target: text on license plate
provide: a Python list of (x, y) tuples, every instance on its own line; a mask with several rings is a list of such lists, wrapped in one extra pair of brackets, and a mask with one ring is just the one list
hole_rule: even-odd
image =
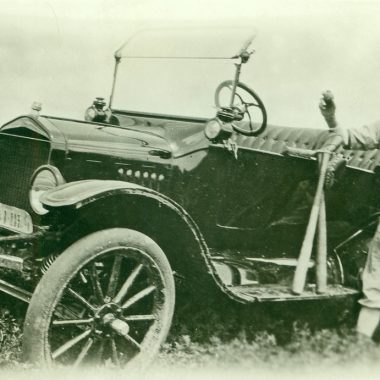
[(33, 233), (33, 226), (31, 217), (27, 211), (11, 206), (0, 203), (0, 227), (16, 232), (21, 233)]

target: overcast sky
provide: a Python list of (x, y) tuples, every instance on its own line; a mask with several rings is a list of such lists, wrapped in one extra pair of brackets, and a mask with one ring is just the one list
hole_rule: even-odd
[[(231, 49), (227, 45), (230, 28), (243, 25), (256, 28), (257, 35), (253, 45), (256, 52), (244, 68), (241, 80), (256, 90), (266, 105), (270, 122), (281, 125), (319, 127), (323, 126), (317, 107), (320, 91), (329, 88), (335, 93), (340, 120), (349, 126), (380, 118), (380, 28), (379, 23), (380, 1), (308, 0), (233, 0), (87, 0), (76, 1), (70, 0), (0, 0), (1, 9), (0, 14), (0, 122), (5, 121), (20, 114), (29, 112), (31, 103), (35, 100), (43, 102), (43, 113), (81, 118), (85, 109), (95, 96), (109, 97), (113, 68), (113, 52), (127, 39), (139, 30), (147, 28), (173, 29), (173, 34), (179, 36), (178, 30), (182, 25), (194, 27), (196, 44), (186, 43), (189, 48), (210, 46), (210, 51)], [(119, 108), (211, 116), (215, 112), (213, 108), (213, 91), (219, 82), (232, 77), (234, 68), (232, 61), (198, 61), (126, 60), (122, 63), (116, 103)], [(164, 50), (171, 46), (160, 39), (155, 46), (156, 51)], [(199, 30), (205, 30), (206, 24), (212, 32), (200, 35)]]

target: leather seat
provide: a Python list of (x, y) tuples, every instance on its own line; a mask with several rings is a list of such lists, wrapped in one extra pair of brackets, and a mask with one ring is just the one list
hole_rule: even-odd
[[(238, 145), (243, 147), (277, 153), (282, 153), (288, 146), (314, 150), (322, 147), (328, 136), (328, 130), (307, 128), (297, 128), (268, 125), (267, 129), (261, 135), (254, 137), (250, 137), (238, 134), (236, 141)], [(353, 167), (373, 171), (376, 166), (380, 165), (380, 150), (376, 149), (367, 151), (361, 150), (351, 150), (340, 148), (339, 151), (347, 161), (347, 165)]]

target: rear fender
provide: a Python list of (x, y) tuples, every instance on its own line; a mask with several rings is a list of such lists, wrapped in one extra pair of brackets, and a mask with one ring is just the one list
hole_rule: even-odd
[(368, 245), (372, 239), (375, 230), (380, 216), (379, 212), (372, 214), (364, 223), (353, 230), (348, 237), (335, 246), (334, 251), (340, 260), (342, 266), (343, 282), (347, 285), (361, 289), (361, 272), (364, 267), (367, 258), (368, 250)]

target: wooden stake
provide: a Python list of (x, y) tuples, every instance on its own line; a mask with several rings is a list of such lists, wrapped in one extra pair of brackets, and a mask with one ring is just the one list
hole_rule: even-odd
[(324, 183), (327, 166), (329, 161), (330, 153), (323, 153), (321, 162), (319, 178), (308, 224), (298, 260), (297, 266), (295, 272), (292, 289), (293, 293), (298, 295), (302, 293), (304, 289), (309, 263), (311, 256), (316, 229), (319, 216)]
[(316, 277), (317, 293), (322, 294), (326, 292), (327, 288), (327, 243), (326, 220), (326, 216), (325, 199), (324, 194), (322, 194), (321, 201), (318, 223), (317, 247), (316, 268)]

